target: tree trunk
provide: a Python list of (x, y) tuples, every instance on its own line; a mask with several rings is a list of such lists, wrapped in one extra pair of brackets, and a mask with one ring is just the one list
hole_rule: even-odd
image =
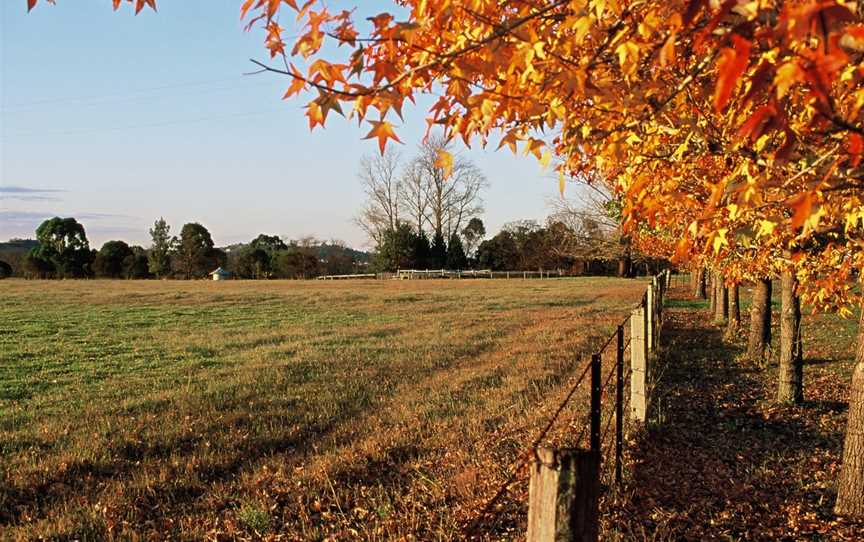
[(707, 299), (706, 285), (705, 272), (704, 268), (700, 268), (697, 272), (697, 277), (696, 290), (693, 295), (702, 299)]
[(713, 316), (716, 312), (717, 300), (717, 293), (716, 274), (712, 272), (713, 273), (708, 274), (708, 279), (709, 286), (708, 288), (710, 293), (709, 302), (709, 311)]
[(747, 355), (752, 361), (761, 363), (765, 361), (771, 341), (771, 300), (772, 286), (770, 278), (765, 278), (757, 281), (753, 292), (750, 314), (750, 328)]
[(728, 306), (728, 318), (726, 331), (729, 336), (738, 332), (740, 324), (739, 286), (737, 282), (731, 285), (728, 289), (728, 297), (729, 301)]
[(622, 236), (619, 241), (622, 247), (618, 262), (617, 277), (631, 277), (632, 270), (631, 249), (631, 242), (629, 236)]
[(779, 365), (777, 402), (798, 403), (803, 402), (803, 362), (801, 350), (800, 322), (801, 318), (800, 307), (800, 300), (796, 292), (796, 277), (792, 268), (786, 268), (781, 275), (781, 299)]
[(716, 290), (715, 291), (715, 305), (714, 320), (720, 322), (725, 322), (728, 317), (728, 291), (721, 273), (717, 272), (715, 275), (714, 281)]
[(840, 479), (838, 486), (838, 495), (835, 507), (835, 513), (839, 515), (864, 518), (864, 310), (862, 310), (858, 331), (855, 365), (852, 377), (847, 426)]

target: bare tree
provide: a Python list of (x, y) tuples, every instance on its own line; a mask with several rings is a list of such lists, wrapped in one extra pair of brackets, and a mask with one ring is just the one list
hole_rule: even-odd
[(445, 171), (437, 165), (440, 151), (448, 149), (448, 142), (440, 136), (431, 136), (420, 147), (418, 156), (414, 159), (410, 168), (411, 184), (418, 183), (422, 185), (425, 195), (425, 222), (430, 228), (433, 235), (439, 233), (446, 239), (460, 231), (464, 224), (483, 211), (481, 190), (488, 185), (488, 181), (478, 167), (468, 160), (458, 156), (454, 158), (453, 168), (449, 177), (445, 177)]
[[(581, 259), (615, 259), (619, 257), (620, 248), (617, 232), (617, 224), (605, 211), (602, 201), (598, 195), (586, 194), (577, 200), (558, 198), (549, 202), (552, 211), (546, 223), (555, 234), (550, 247), (557, 256)], [(556, 223), (564, 226), (564, 228), (551, 228)]]
[(569, 243), (558, 246), (559, 255), (580, 258), (618, 259), (618, 276), (629, 276), (631, 272), (633, 253), (629, 237), (621, 234), (620, 208), (614, 194), (603, 179), (592, 175), (572, 179), (577, 186), (577, 195), (571, 199), (557, 198), (548, 202), (553, 211), (549, 221), (564, 223), (575, 235), (569, 238)]
[(412, 226), (418, 234), (423, 230), (429, 206), (429, 202), (426, 188), (426, 184), (424, 175), (416, 160), (413, 160), (406, 168), (403, 175), (402, 180), (403, 189), (401, 193), (401, 206), (411, 221)]
[(365, 206), (354, 220), (356, 224), (364, 230), (373, 242), (377, 244), (385, 231), (395, 229), (399, 222), (402, 202), (403, 183), (400, 173), (400, 155), (389, 147), (383, 155), (364, 156), (361, 161), (358, 176), (364, 188), (367, 198)]

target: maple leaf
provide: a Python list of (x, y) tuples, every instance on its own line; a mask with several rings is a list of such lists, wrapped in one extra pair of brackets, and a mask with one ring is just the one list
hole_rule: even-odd
[(438, 149), (436, 159), (434, 165), (442, 170), (444, 179), (448, 179), (452, 174), (454, 162), (454, 159), (452, 154), (443, 149)]
[(809, 191), (791, 200), (788, 204), (795, 211), (791, 220), (791, 228), (797, 230), (805, 223), (812, 213), (813, 196)]
[(370, 139), (377, 138), (378, 140), (380, 152), (383, 156), (388, 139), (392, 139), (397, 142), (401, 143), (401, 141), (396, 134), (392, 125), (383, 119), (379, 121), (367, 121), (372, 125), (372, 129), (370, 131), (363, 139)]
[(738, 80), (748, 67), (751, 45), (750, 41), (736, 34), (732, 36), (734, 46), (730, 48), (724, 48), (721, 52), (721, 58), (718, 63), (718, 77), (714, 97), (714, 108), (719, 113), (725, 108), (730, 99)]

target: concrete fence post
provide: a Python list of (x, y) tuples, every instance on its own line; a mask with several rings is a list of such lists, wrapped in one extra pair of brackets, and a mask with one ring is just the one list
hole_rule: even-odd
[(647, 315), (647, 319), (646, 323), (648, 332), (647, 333), (647, 348), (649, 352), (653, 352), (654, 348), (654, 332), (656, 308), (656, 298), (655, 280), (652, 278), (652, 283), (648, 286), (645, 306)]
[(647, 332), (646, 313), (650, 312), (649, 307), (641, 307), (632, 311), (630, 320), (631, 326), (631, 394), (630, 402), (631, 408), (631, 417), (634, 421), (642, 423), (646, 420), (648, 400), (647, 395), (647, 360), (648, 356), (647, 347)]
[(596, 542), (599, 533), (598, 511), (600, 456), (598, 452), (575, 449), (551, 450), (542, 448), (537, 450), (535, 460), (531, 466), (529, 492), (529, 508), (527, 542), (556, 542), (561, 541)]

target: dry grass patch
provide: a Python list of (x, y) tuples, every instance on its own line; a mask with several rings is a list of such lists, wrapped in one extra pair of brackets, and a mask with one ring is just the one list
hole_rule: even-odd
[[(381, 539), (412, 535), (422, 539), (458, 539), (458, 527), (506, 476), (506, 469), (561, 397), (575, 373), (583, 367), (580, 358), (599, 343), (642, 295), (643, 282), (600, 278), (535, 281), (239, 282), (2, 282), (0, 316), (0, 538), (200, 538), (208, 537), (294, 539), (352, 538)], [(515, 519), (497, 527), (499, 537), (521, 530), (520, 503), (514, 501)], [(566, 419), (554, 439), (567, 439)]]

